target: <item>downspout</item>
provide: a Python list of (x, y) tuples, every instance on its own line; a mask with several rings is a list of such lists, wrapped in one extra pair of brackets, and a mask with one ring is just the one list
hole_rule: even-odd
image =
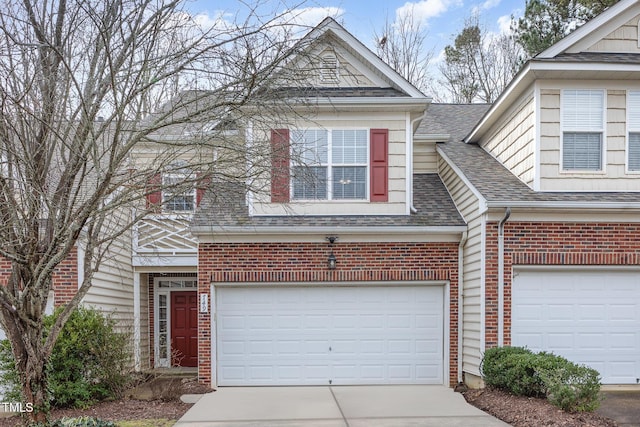
[(407, 178), (409, 182), (408, 189), (410, 193), (409, 197), (410, 213), (414, 214), (417, 213), (417, 210), (413, 204), (413, 159), (414, 139), (413, 132), (414, 125), (418, 120), (422, 120), (426, 117), (428, 105), (427, 107), (422, 115), (409, 122), (409, 126), (407, 130), (407, 135), (411, 142), (411, 150), (407, 150), (407, 158), (408, 156), (407, 167), (408, 169)]
[(498, 224), (498, 346), (500, 347), (504, 345), (504, 226), (511, 214), (511, 208), (507, 206), (504, 216)]
[(458, 379), (458, 384), (463, 384), (463, 377), (462, 373), (463, 365), (462, 355), (463, 347), (463, 297), (464, 275), (464, 247), (468, 238), (468, 232), (464, 231), (461, 236), (461, 239), (458, 248), (458, 341), (457, 345), (458, 349), (457, 351)]

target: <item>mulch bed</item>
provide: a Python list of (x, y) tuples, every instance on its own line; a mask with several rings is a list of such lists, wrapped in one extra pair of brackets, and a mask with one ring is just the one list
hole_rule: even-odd
[(479, 390), (469, 390), (463, 393), (467, 402), (515, 427), (552, 427), (611, 427), (618, 426), (616, 422), (595, 413), (571, 413), (565, 412), (552, 405), (545, 399), (514, 396), (502, 391), (487, 388)]
[[(162, 419), (177, 420), (183, 416), (192, 405), (180, 401), (179, 397), (183, 394), (204, 394), (213, 390), (194, 381), (183, 382), (179, 390), (174, 390), (170, 393), (171, 399), (139, 400), (128, 398), (112, 401), (100, 402), (86, 409), (56, 409), (51, 412), (51, 420), (56, 420), (65, 417), (94, 417), (110, 421), (117, 421), (151, 419)], [(0, 418), (0, 427), (12, 427), (19, 426), (21, 422), (19, 415), (7, 418)]]

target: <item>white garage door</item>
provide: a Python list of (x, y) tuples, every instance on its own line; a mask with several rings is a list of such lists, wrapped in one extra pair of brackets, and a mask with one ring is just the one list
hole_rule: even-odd
[(398, 287), (217, 288), (217, 372), (219, 385), (316, 385), (341, 384), (443, 384), (443, 291), (443, 286)]
[(588, 365), (599, 371), (604, 384), (635, 384), (640, 375), (640, 272), (619, 270), (600, 271), (590, 270), (567, 270), (563, 271), (520, 271), (514, 275), (512, 321), (512, 345), (525, 346), (535, 351), (546, 350), (564, 356), (570, 360)]

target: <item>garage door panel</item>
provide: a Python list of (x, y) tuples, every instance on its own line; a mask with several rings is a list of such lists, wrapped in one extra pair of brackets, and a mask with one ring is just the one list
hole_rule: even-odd
[(596, 271), (522, 271), (514, 275), (512, 294), (512, 345), (526, 346), (535, 351), (546, 350), (559, 354), (573, 361), (589, 365), (600, 372), (603, 383), (635, 383), (640, 373), (640, 272), (620, 270)]
[[(443, 383), (443, 373), (443, 287), (398, 287), (277, 288), (261, 288), (254, 294), (251, 288), (222, 288), (218, 290), (217, 306), (218, 324), (217, 351), (218, 385), (275, 385), (326, 384), (331, 380), (333, 384)], [(265, 297), (271, 304), (262, 304), (252, 301)], [(224, 306), (223, 301), (232, 301), (231, 306)]]

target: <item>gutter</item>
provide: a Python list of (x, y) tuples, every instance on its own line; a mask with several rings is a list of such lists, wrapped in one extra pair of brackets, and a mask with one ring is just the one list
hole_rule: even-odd
[(508, 206), (514, 208), (537, 208), (586, 209), (590, 210), (599, 209), (640, 209), (640, 203), (636, 202), (573, 202), (551, 201), (488, 201), (485, 205), (489, 208), (502, 208)]
[(463, 366), (462, 354), (463, 350), (463, 304), (464, 270), (464, 247), (468, 238), (468, 232), (465, 230), (462, 234), (458, 249), (458, 332), (457, 354), (458, 374), (458, 384), (463, 384), (463, 376), (462, 372)]
[(504, 345), (504, 227), (506, 223), (511, 215), (511, 208), (507, 206), (504, 216), (498, 224), (498, 346), (501, 347)]
[(360, 235), (385, 234), (457, 234), (466, 231), (467, 226), (409, 226), (405, 227), (401, 226), (367, 226), (344, 228), (337, 226), (325, 226), (317, 227), (309, 226), (305, 227), (287, 226), (278, 226), (274, 227), (264, 226), (260, 227), (252, 226), (245, 227), (241, 226), (219, 226), (205, 225), (203, 226), (193, 226), (189, 229), (194, 236), (203, 236), (215, 234), (224, 235), (244, 234), (261, 235), (290, 235), (338, 233)]

